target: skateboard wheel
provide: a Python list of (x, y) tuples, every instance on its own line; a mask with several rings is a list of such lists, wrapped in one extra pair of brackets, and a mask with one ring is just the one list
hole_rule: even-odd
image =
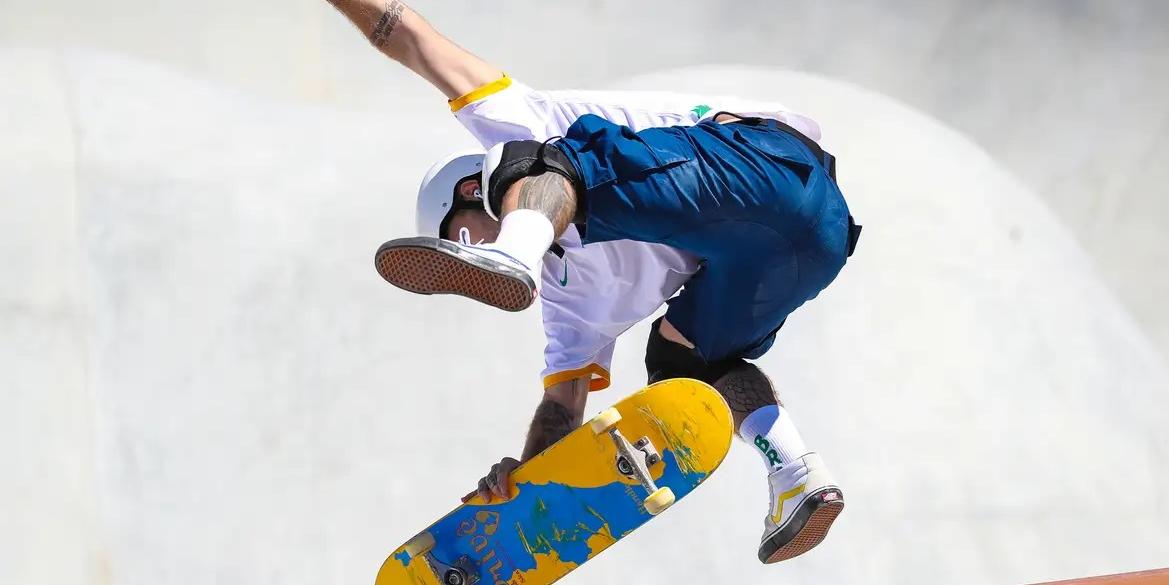
[(443, 576), (443, 581), (444, 585), (466, 585), (467, 581), (467, 574), (461, 569), (454, 568), (445, 572)]
[(623, 456), (619, 456), (617, 460), (617, 469), (619, 473), (626, 476), (633, 477), (635, 474), (635, 470), (630, 461)]
[(621, 414), (617, 409), (610, 407), (599, 414), (590, 421), (590, 427), (593, 432), (598, 435), (608, 432), (613, 427), (622, 419)]
[(403, 548), (407, 555), (412, 559), (422, 555), (430, 551), (435, 545), (435, 538), (428, 532), (416, 536), (406, 543)]
[(644, 500), (643, 504), (647, 512), (655, 516), (671, 506), (675, 501), (675, 497), (671, 489), (667, 487), (663, 487), (656, 490), (652, 493)]

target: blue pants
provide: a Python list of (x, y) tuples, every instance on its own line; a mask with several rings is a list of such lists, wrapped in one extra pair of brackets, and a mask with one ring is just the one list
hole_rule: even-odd
[(777, 331), (791, 312), (820, 293), (840, 272), (850, 251), (850, 220), (848, 207), (827, 165), (829, 157), (795, 131), (772, 120), (752, 120), (723, 125), (710, 120), (690, 127), (653, 128), (638, 133), (590, 114), (580, 118), (556, 144), (573, 161), (585, 186), (586, 223), (581, 231), (584, 243), (624, 239), (665, 244), (691, 253), (703, 260), (699, 271), (670, 302), (666, 317), (709, 362), (730, 358), (759, 358), (771, 347)]

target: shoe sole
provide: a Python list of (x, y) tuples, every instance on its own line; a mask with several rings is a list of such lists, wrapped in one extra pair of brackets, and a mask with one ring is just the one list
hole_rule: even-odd
[(381, 245), (375, 255), (375, 266), (378, 272), (387, 282), (405, 290), (420, 294), (453, 294), (465, 297), (511, 312), (517, 312), (528, 308), (535, 299), (535, 285), (530, 276), (523, 271), (495, 263), (465, 251), (450, 241), (432, 238), (419, 237), (394, 240)]
[(837, 516), (843, 511), (844, 503), (842, 492), (836, 488), (828, 488), (807, 497), (786, 525), (761, 544), (758, 557), (765, 565), (790, 559), (805, 553), (818, 545), (824, 540)]

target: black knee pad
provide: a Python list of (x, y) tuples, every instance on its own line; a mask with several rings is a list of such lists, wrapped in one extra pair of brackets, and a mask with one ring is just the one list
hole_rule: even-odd
[(778, 404), (779, 400), (770, 379), (755, 365), (742, 360), (738, 360), (737, 364), (730, 368), (712, 384), (726, 400), (732, 411), (744, 415), (751, 413), (761, 407), (773, 404)]
[(694, 378), (713, 385), (715, 381), (740, 364), (750, 365), (740, 358), (731, 358), (711, 363), (702, 358), (697, 351), (665, 339), (660, 332), (662, 317), (653, 323), (647, 344), (645, 360), (649, 384), (672, 378)]

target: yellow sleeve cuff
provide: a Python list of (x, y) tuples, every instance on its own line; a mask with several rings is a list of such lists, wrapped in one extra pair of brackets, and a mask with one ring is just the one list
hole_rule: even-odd
[(452, 113), (457, 112), (468, 104), (478, 101), (501, 91), (507, 88), (512, 84), (512, 80), (505, 74), (501, 78), (478, 87), (467, 93), (457, 98), (448, 101)]
[(590, 376), (589, 391), (597, 391), (605, 389), (610, 386), (610, 372), (598, 364), (592, 363), (584, 367), (576, 369), (557, 372), (544, 377), (544, 387), (547, 388), (559, 383), (588, 375)]

